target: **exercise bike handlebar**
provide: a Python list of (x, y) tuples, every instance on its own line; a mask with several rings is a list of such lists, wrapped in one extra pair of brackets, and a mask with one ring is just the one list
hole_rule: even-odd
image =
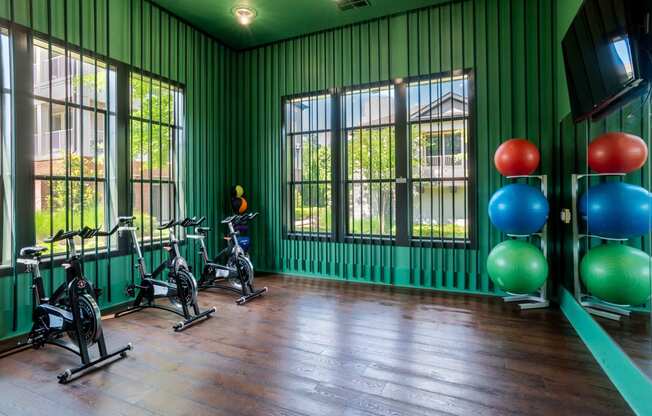
[[(197, 218), (195, 217), (189, 218), (191, 217), (187, 217), (176, 224), (185, 228), (193, 226), (198, 222)], [(203, 222), (203, 219), (199, 219), (202, 220)]]
[(168, 229), (178, 224), (177, 223), (176, 219), (174, 219), (168, 220), (170, 221), (160, 223), (157, 227), (157, 230), (163, 230)]
[(61, 228), (55, 235), (45, 238), (43, 241), (47, 243), (52, 243), (65, 240), (71, 239), (77, 236), (83, 239), (89, 239), (95, 237), (104, 237), (109, 236), (115, 233), (119, 229), (120, 224), (119, 223), (110, 230), (108, 231), (103, 231), (98, 228), (93, 228), (86, 226), (79, 230), (69, 231), (65, 231)]
[(79, 230), (75, 231), (65, 231), (62, 229), (60, 229), (53, 235), (44, 239), (43, 241), (47, 243), (52, 243), (60, 241), (69, 239), (79, 235)]
[(222, 219), (222, 224), (226, 224), (231, 223), (234, 225), (238, 225), (247, 223), (251, 221), (256, 218), (259, 214), (258, 212), (253, 212), (255, 213), (249, 213), (241, 215), (233, 215), (228, 217), (223, 220)]
[(198, 226), (203, 223), (206, 219), (206, 218), (207, 217), (203, 216), (198, 219), (196, 217), (188, 218), (184, 219), (179, 225), (180, 225), (187, 228), (188, 227), (193, 227)]
[(105, 237), (113, 235), (123, 224), (122, 225), (119, 221), (112, 229), (108, 231), (104, 231), (97, 229), (96, 233), (95, 234), (96, 236)]

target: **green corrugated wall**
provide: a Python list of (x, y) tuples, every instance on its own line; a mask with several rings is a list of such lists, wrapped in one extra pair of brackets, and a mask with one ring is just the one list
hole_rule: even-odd
[[(512, 137), (526, 137), (538, 144), (542, 154), (541, 173), (551, 174), (555, 156), (551, 150), (556, 134), (554, 84), (555, 63), (554, 2), (527, 0), (466, 0), (392, 16), (263, 46), (238, 55), (236, 62), (236, 131), (232, 156), (237, 162), (229, 165), (226, 175), (228, 183), (242, 183), (249, 197), (249, 205), (264, 215), (252, 226), (254, 260), (258, 269), (335, 279), (479, 293), (496, 293), (486, 273), (485, 260), (491, 248), (501, 241), (502, 235), (489, 223), (486, 208), (490, 195), (504, 183), (494, 168), (491, 156), (500, 142)], [(477, 173), (477, 248), (471, 249), (401, 247), (283, 239), (282, 235), (281, 172), (281, 97), (285, 95), (391, 79), (450, 71), (468, 67), (475, 71), (474, 137), (478, 156), (474, 166)]]
[[(228, 131), (233, 115), (228, 104), (232, 77), (234, 52), (164, 11), (143, 0), (18, 0), (0, 0), (0, 18), (28, 27), (47, 35), (49, 26), (52, 37), (79, 46), (80, 32), (85, 53), (91, 51), (109, 58), (181, 83), (185, 85), (186, 165), (186, 210), (189, 215), (207, 215), (211, 226), (218, 225), (223, 213), (223, 196), (226, 186), (224, 163), (227, 150)], [(31, 319), (31, 300), (29, 275), (21, 274), (0, 277), (0, 340), (29, 330)], [(124, 293), (125, 285), (131, 282), (134, 271), (131, 255), (85, 262), (85, 271), (91, 281), (98, 280), (103, 291), (100, 302), (103, 307), (119, 304), (128, 300)], [(162, 259), (162, 249), (145, 254), (150, 265)], [(55, 268), (55, 286), (64, 280), (63, 270)], [(45, 283), (49, 282), (50, 271), (47, 267), (44, 271)], [(13, 301), (14, 281), (17, 285), (17, 303)], [(17, 312), (17, 326), (13, 325), (14, 308)], [(111, 300), (107, 299), (109, 282), (111, 287)], [(185, 246), (184, 250), (196, 251), (194, 246)], [(198, 266), (196, 256), (192, 256), (194, 265)], [(141, 54), (141, 35), (144, 48)], [(63, 32), (67, 20), (67, 34)], [(83, 14), (80, 20), (80, 4)]]

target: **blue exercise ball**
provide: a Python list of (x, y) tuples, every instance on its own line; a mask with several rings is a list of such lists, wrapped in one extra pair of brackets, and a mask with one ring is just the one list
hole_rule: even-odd
[(513, 235), (528, 235), (537, 232), (542, 229), (547, 220), (549, 211), (549, 207), (547, 199), (539, 189), (529, 185), (523, 184), (509, 184), (495, 192), (489, 202), (488, 209), (488, 213), (492, 224), (505, 233)]
[(639, 186), (620, 182), (607, 182), (590, 187), (580, 198), (578, 208), (581, 216), (585, 222), (589, 234), (596, 235), (607, 238), (626, 239), (645, 235), (651, 232), (651, 195), (647, 190)]

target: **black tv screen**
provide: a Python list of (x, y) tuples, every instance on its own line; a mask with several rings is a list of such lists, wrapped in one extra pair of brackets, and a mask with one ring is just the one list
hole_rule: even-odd
[(620, 107), (632, 99), (647, 91), (649, 84), (649, 53), (647, 49), (647, 37), (650, 6), (651, 0), (585, 0), (581, 6), (562, 42), (564, 61), (573, 119), (577, 122), (590, 118), (597, 119)]

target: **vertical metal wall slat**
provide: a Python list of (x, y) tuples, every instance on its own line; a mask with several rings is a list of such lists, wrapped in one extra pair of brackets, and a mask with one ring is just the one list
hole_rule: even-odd
[[(52, 44), (53, 40), (52, 35), (52, 9), (51, 0), (48, 0), (48, 58), (48, 95), (49, 101), (48, 105), (49, 145), (49, 187), (48, 192), (50, 201), (53, 201), (53, 181), (52, 177), (53, 171), (53, 147), (52, 142), (53, 136), (52, 127), (53, 123), (52, 94), (52, 61), (53, 57), (52, 52)], [(49, 275), (49, 286), (48, 290), (52, 290), (54, 287), (54, 251), (50, 249), (49, 254), (50, 261), (48, 265)], [(49, 213), (50, 236), (54, 234), (53, 223), (54, 205), (50, 202)], [(65, 124), (67, 129), (67, 121), (66, 119)]]
[[(106, 82), (106, 106), (109, 113), (105, 118), (105, 143), (107, 143), (105, 153), (105, 160), (107, 185), (111, 180), (112, 174), (111, 169), (111, 165), (108, 161), (111, 154), (111, 146), (117, 146), (117, 143), (112, 143), (110, 139), (112, 138), (111, 127), (111, 108), (112, 104), (110, 91), (111, 87), (110, 67), (107, 63), (105, 72)], [(112, 303), (112, 262), (113, 258), (112, 254), (112, 239), (110, 236), (107, 240), (107, 244), (109, 256), (107, 263), (106, 285), (107, 301), (108, 305)], [(109, 1), (105, 0), (105, 21), (104, 25), (105, 45), (105, 55), (110, 58), (110, 22)], [(113, 197), (111, 193), (111, 186), (105, 186), (105, 200), (111, 201)], [(119, 209), (117, 212), (108, 211), (116, 216), (120, 215)], [(110, 226), (110, 222), (108, 222), (105, 213), (105, 223)]]
[[(147, 156), (148, 170), (147, 174), (149, 195), (149, 217), (150, 215), (149, 228), (150, 244), (154, 245), (154, 233), (153, 214), (152, 209), (154, 205), (153, 194), (153, 189), (154, 185), (153, 178), (153, 150), (152, 145), (154, 125), (153, 124), (153, 108), (154, 92), (153, 77), (148, 76), (149, 86), (148, 116), (147, 119), (148, 126), (147, 149)], [(150, 3), (148, 10), (149, 18), (148, 31), (144, 32), (144, 25), (141, 29), (141, 35), (144, 40), (145, 33), (149, 33), (149, 44), (148, 69), (151, 74), (153, 71), (153, 10)], [(150, 250), (150, 263), (152, 268), (156, 264), (155, 257), (158, 253), (154, 250)], [(142, 68), (145, 69), (145, 63), (142, 61)]]
[[(79, 180), (80, 194), (79, 198), (80, 204), (80, 221), (79, 228), (84, 227), (84, 110), (83, 106), (84, 100), (84, 77), (83, 67), (84, 65), (83, 20), (83, 0), (79, 0), (79, 18), (78, 23), (79, 43), (79, 63), (81, 82), (79, 88), (80, 92), (79, 99), (79, 133), (80, 157), (80, 167)], [(84, 256), (85, 252), (85, 242), (82, 238), (81, 245), (81, 255)], [(74, 201), (70, 209), (73, 211)], [(74, 213), (73, 216), (73, 226), (75, 226), (74, 221)], [(70, 92), (74, 93), (74, 90)]]

